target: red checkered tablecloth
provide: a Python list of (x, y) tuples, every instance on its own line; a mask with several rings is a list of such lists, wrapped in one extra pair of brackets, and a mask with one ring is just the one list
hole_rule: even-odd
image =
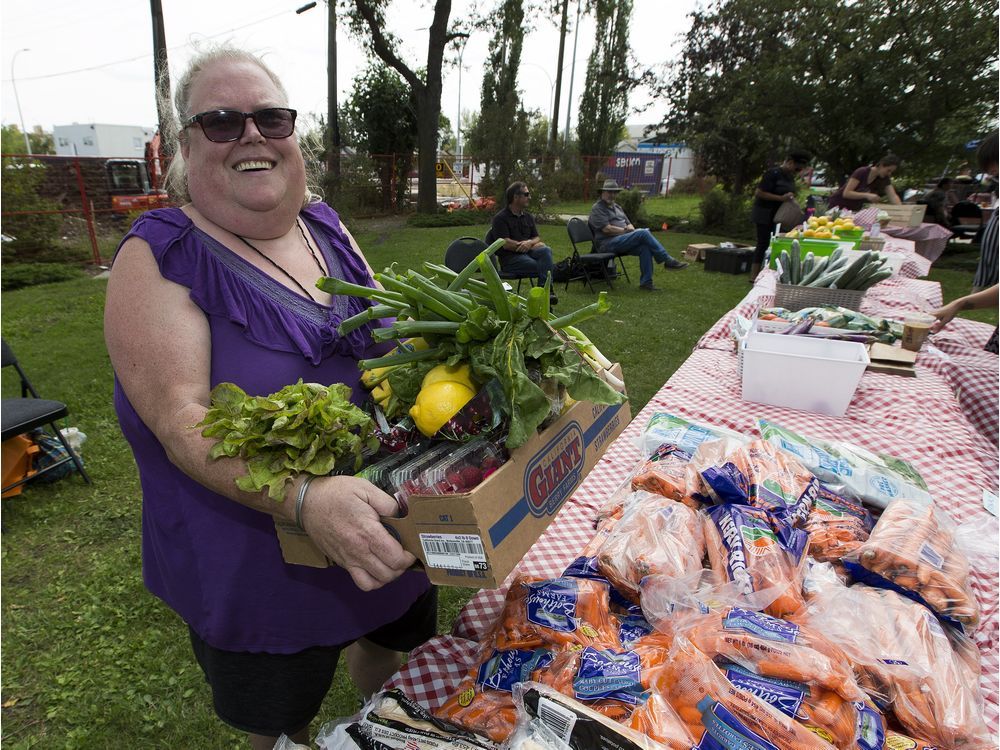
[[(948, 375), (936, 366), (919, 366), (913, 379), (866, 372), (845, 417), (836, 418), (741, 401), (735, 353), (724, 345), (723, 320), (704, 337), (698, 347), (610, 447), (519, 566), (517, 573), (558, 576), (590, 539), (599, 506), (625, 482), (630, 471), (641, 458), (636, 441), (652, 413), (666, 411), (708, 424), (722, 425), (745, 433), (755, 433), (755, 419), (760, 416), (808, 436), (846, 441), (908, 460), (920, 471), (937, 503), (959, 524), (968, 523), (995, 530), (995, 521), (982, 506), (982, 490), (997, 488), (997, 453), (968, 420)], [(418, 649), (391, 682), (431, 709), (438, 708), (473, 663), (476, 649), (498, 615), (509, 580), (501, 590), (479, 592), (463, 610), (450, 635), (437, 637)], [(981, 683), (986, 719), (993, 732), (998, 728), (998, 575), (996, 566), (974, 561), (970, 581), (983, 612), (983, 621), (972, 636), (982, 656)], [(901, 279), (891, 288), (914, 304), (923, 307), (940, 305), (940, 291), (928, 282)], [(759, 283), (737, 309), (751, 309), (773, 293), (773, 274)], [(977, 341), (982, 331), (959, 326), (952, 337)], [(888, 289), (876, 299), (886, 304), (891, 296)]]

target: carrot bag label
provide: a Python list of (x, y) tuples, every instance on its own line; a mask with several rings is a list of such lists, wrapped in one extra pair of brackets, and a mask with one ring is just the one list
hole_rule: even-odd
[(757, 440), (730, 453), (722, 465), (706, 467), (701, 470), (701, 477), (721, 502), (744, 504), (767, 509), (794, 526), (805, 522), (811, 510), (819, 488), (816, 478), (793, 457), (783, 453), (767, 441)]
[(557, 632), (574, 633), (579, 625), (579, 617), (577, 616), (578, 590), (575, 584), (560, 581), (526, 584), (530, 591), (525, 600), (526, 615), (529, 622)]
[(515, 683), (527, 681), (535, 670), (543, 668), (552, 663), (554, 657), (550, 651), (545, 649), (500, 651), (495, 649), (490, 657), (480, 665), (475, 682), (483, 688), (511, 692)]
[(753, 731), (737, 718), (726, 706), (707, 695), (697, 705), (705, 731), (699, 743), (695, 746), (695, 750), (731, 750), (735, 748), (742, 750), (781, 750), (781, 749)]
[(797, 641), (800, 630), (799, 625), (761, 613), (736, 607), (732, 607), (723, 617), (722, 624), (724, 630), (742, 632), (760, 637), (766, 640), (793, 644)]
[(574, 697), (580, 700), (590, 701), (602, 699), (614, 699), (634, 706), (648, 698), (648, 691), (642, 686), (640, 656), (637, 652), (628, 651), (620, 653), (587, 647), (580, 654), (580, 660), (576, 675), (573, 680)]

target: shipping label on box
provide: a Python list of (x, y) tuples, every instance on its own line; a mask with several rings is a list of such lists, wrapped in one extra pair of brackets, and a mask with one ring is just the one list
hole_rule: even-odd
[[(629, 403), (609, 406), (577, 401), (558, 420), (512, 453), (508, 461), (471, 492), (451, 495), (413, 495), (408, 498), (409, 514), (404, 518), (383, 518), (383, 524), (408, 552), (416, 556), (433, 584), (479, 588), (498, 588), (539, 537), (610, 444), (631, 421)], [(274, 521), (285, 562), (326, 568), (331, 563), (304, 533), (293, 525)], [(620, 377), (619, 365), (611, 370)]]

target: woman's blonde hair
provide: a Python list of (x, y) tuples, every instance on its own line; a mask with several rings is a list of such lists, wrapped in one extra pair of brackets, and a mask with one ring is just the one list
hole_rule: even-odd
[[(157, 83), (157, 96), (161, 112), (167, 113), (161, 127), (161, 138), (171, 156), (164, 180), (166, 188), (174, 202), (185, 203), (190, 201), (187, 166), (181, 151), (182, 138), (186, 137), (185, 130), (182, 126), (193, 114), (190, 110), (190, 97), (193, 84), (198, 75), (211, 65), (221, 62), (244, 62), (258, 66), (272, 81), (280, 95), (280, 104), (288, 107), (288, 94), (279, 77), (255, 54), (225, 43), (201, 48), (189, 63), (187, 69), (178, 81), (172, 102), (170, 93), (169, 78), (165, 73)], [(303, 205), (318, 198), (308, 184), (312, 176), (307, 173), (307, 186), (303, 201)]]

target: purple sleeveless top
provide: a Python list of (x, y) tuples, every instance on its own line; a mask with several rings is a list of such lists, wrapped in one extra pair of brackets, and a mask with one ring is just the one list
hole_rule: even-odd
[[(187, 476), (170, 462), (161, 444), (136, 413), (116, 378), (114, 400), (121, 428), (134, 453), (142, 485), (143, 575), (146, 587), (173, 609), (211, 646), (232, 651), (292, 653), (314, 646), (344, 644), (400, 617), (430, 585), (424, 573), (409, 572), (379, 590), (363, 593), (341, 567), (320, 569), (284, 563), (271, 516), (216, 494)], [(297, 381), (348, 384), (360, 401), (358, 359), (385, 351), (371, 343), (368, 325), (342, 338), (335, 330), (342, 320), (363, 310), (368, 303), (353, 297), (335, 296), (330, 307), (308, 300), (256, 268), (194, 226), (181, 209), (169, 208), (142, 214), (125, 238), (136, 236), (148, 242), (163, 277), (190, 289), (190, 298), (206, 314), (211, 330), (211, 387), (228, 380), (252, 395), (265, 395)], [(330, 275), (368, 286), (374, 284), (362, 260), (352, 250), (335, 212), (324, 204), (311, 204), (299, 214), (319, 246)]]

